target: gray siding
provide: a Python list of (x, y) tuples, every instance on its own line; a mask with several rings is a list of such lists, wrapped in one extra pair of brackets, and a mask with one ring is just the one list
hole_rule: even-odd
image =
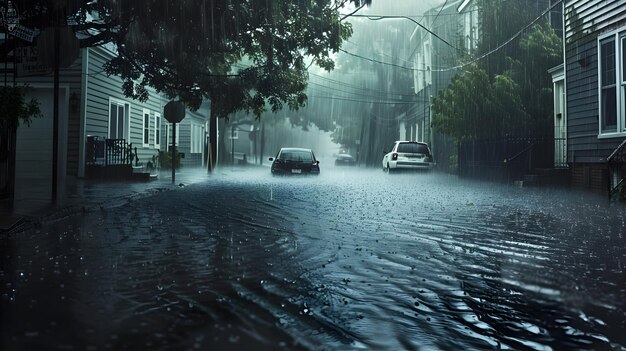
[[(202, 165), (203, 152), (205, 144), (204, 136), (201, 141), (202, 145), (200, 152), (192, 152), (191, 148), (192, 138), (191, 134), (192, 128), (192, 124), (204, 126), (208, 120), (208, 111), (201, 110), (195, 111), (191, 111), (187, 110), (185, 118), (178, 124), (178, 140), (177, 151), (185, 154), (185, 158), (181, 162), (182, 166), (190, 167), (191, 166), (198, 166)], [(163, 145), (161, 149), (166, 151), (165, 145), (169, 145), (172, 141), (164, 139), (167, 137), (167, 131), (163, 133), (161, 144)], [(163, 122), (162, 130), (165, 131), (171, 124), (164, 119)], [(168, 137), (171, 139), (171, 135)]]
[(568, 0), (566, 3), (566, 16), (573, 8), (578, 15), (579, 21), (572, 21), (571, 17), (565, 19), (565, 23), (566, 39), (574, 38), (589, 35), (594, 36), (594, 32), (601, 32), (615, 28), (626, 19), (626, 8), (623, 1), (617, 0)]
[(598, 51), (597, 38), (600, 34), (626, 25), (626, 4), (622, 1), (594, 0), (571, 0), (566, 2), (565, 21), (565, 30), (566, 34), (565, 49), (567, 96), (568, 140), (568, 162), (604, 162), (606, 158), (625, 137), (605, 139), (598, 138), (599, 120), (598, 71)]
[[(153, 112), (161, 113), (166, 102), (164, 98), (153, 90), (149, 88), (150, 96), (146, 102), (142, 102), (125, 97), (122, 92), (122, 81), (120, 77), (106, 75), (103, 70), (104, 64), (114, 55), (109, 51), (103, 48), (89, 48), (89, 66), (87, 71), (88, 79), (85, 96), (86, 100), (86, 113), (85, 132), (87, 136), (94, 136), (107, 137), (109, 125), (109, 104), (110, 98), (130, 104), (130, 137), (127, 141), (137, 148), (139, 162), (144, 163), (150, 160), (153, 155), (157, 155), (159, 150), (155, 145), (155, 133), (154, 118), (150, 117), (149, 138), (149, 145), (144, 147), (143, 142), (143, 110), (147, 109)], [(160, 149), (164, 149), (163, 144)], [(163, 135), (163, 126), (161, 131)]]

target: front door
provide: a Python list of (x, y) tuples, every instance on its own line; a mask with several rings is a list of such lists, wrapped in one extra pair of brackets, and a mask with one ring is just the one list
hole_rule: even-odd
[(557, 168), (567, 167), (567, 120), (565, 106), (564, 81), (561, 80), (554, 83), (554, 166)]

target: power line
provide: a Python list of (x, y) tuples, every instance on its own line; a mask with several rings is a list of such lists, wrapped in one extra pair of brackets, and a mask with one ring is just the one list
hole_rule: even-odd
[(317, 96), (326, 96), (330, 98), (351, 99), (357, 102), (382, 101), (389, 103), (402, 103), (400, 104), (409, 103), (415, 103), (415, 100), (404, 100), (382, 97), (360, 96), (359, 95), (355, 96), (345, 95), (347, 93), (341, 94), (336, 94), (332, 92), (325, 91), (318, 88), (313, 88), (308, 91), (308, 93), (313, 94), (322, 94)]
[(452, 48), (458, 51), (462, 51), (461, 50), (444, 39), (440, 37), (435, 33), (430, 30), (420, 23), (421, 22), (416, 21), (410, 17), (406, 16), (381, 16), (375, 17), (368, 15), (352, 15), (355, 17), (364, 17), (370, 20), (375, 21), (385, 19), (407, 19), (413, 22), (418, 26), (425, 30), (432, 35)]
[(545, 10), (537, 17), (532, 21), (522, 28), (515, 34), (513, 36), (497, 47), (483, 54), (468, 62), (452, 67), (446, 69), (438, 70), (436, 71), (449, 71), (454, 69), (458, 69), (474, 63), (498, 51), (518, 37), (527, 29), (533, 25), (564, 0), (559, 0)]
[[(334, 91), (347, 94), (364, 97), (369, 98), (379, 99), (382, 98), (390, 98), (389, 96), (387, 97), (382, 96), (378, 95), (377, 96), (373, 95), (370, 95), (362, 93), (343, 90), (317, 83), (311, 82), (308, 83), (322, 88), (323, 88), (327, 90)], [(388, 95), (393, 95), (391, 94), (385, 94)]]
[[(563, 1), (559, 0), (551, 6), (545, 10), (537, 17), (532, 21), (526, 25), (510, 38), (495, 48), (467, 62), (454, 66), (444, 68), (428, 70), (409, 67), (394, 64), (380, 61), (352, 53), (342, 49), (339, 50), (352, 56), (360, 58), (371, 62), (383, 64), (403, 69), (414, 71), (446, 72), (462, 68), (471, 64), (475, 63), (500, 50), (522, 34), (527, 29), (538, 21)], [(391, 16), (395, 18), (399, 16)], [(403, 15), (398, 17), (404, 17)]]
[(317, 78), (322, 80), (331, 82), (336, 84), (354, 89), (371, 92), (375, 92), (387, 94), (398, 95), (411, 96), (414, 94), (410, 92), (402, 92), (404, 93), (394, 91), (390, 91), (368, 88), (360, 87), (341, 81), (322, 76), (311, 72), (309, 74)]
[(431, 27), (430, 29), (432, 30), (434, 26), (434, 24), (438, 18), (445, 6), (447, 5), (448, 1), (449, 0), (445, 0), (444, 4), (442, 5), (437, 14), (431, 23)]
[(412, 68), (414, 67), (408, 67), (395, 64), (376, 60), (374, 59), (369, 58), (356, 54), (349, 52), (343, 49), (339, 49), (339, 51), (343, 52), (349, 55), (369, 61), (371, 62), (378, 63), (395, 67), (413, 71), (425, 71), (427, 70)]
[(416, 102), (414, 101), (401, 102), (385, 101), (380, 101), (362, 100), (346, 98), (335, 97), (329, 96), (321, 96), (311, 95), (310, 98), (314, 98), (327, 99), (333, 100), (348, 101), (365, 103), (382, 104), (413, 104)]

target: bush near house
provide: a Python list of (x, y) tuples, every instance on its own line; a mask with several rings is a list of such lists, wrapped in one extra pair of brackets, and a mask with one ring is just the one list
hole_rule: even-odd
[[(161, 169), (171, 169), (172, 167), (172, 163), (171, 152), (163, 151), (159, 151), (158, 162), (159, 165)], [(175, 166), (177, 169), (181, 167), (181, 153), (177, 151), (177, 154)]]
[(0, 88), (0, 121), (16, 127), (20, 124), (30, 125), (32, 118), (38, 118), (43, 116), (40, 109), (40, 104), (35, 98), (28, 101), (25, 97), (25, 93), (28, 87), (22, 86), (4, 86)]

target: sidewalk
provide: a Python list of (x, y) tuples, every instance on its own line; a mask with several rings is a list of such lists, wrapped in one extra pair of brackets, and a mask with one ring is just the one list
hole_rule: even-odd
[(183, 168), (175, 173), (175, 184), (172, 184), (171, 170), (162, 170), (157, 179), (144, 182), (91, 180), (79, 179), (68, 184), (64, 196), (60, 196), (56, 204), (51, 204), (50, 184), (33, 184), (16, 194), (12, 210), (8, 214), (6, 209), (0, 209), (0, 235), (19, 231), (25, 226), (66, 217), (79, 212), (89, 212), (95, 209), (120, 206), (130, 199), (145, 197), (158, 192), (177, 189), (186, 185), (205, 181), (211, 177), (206, 168)]

